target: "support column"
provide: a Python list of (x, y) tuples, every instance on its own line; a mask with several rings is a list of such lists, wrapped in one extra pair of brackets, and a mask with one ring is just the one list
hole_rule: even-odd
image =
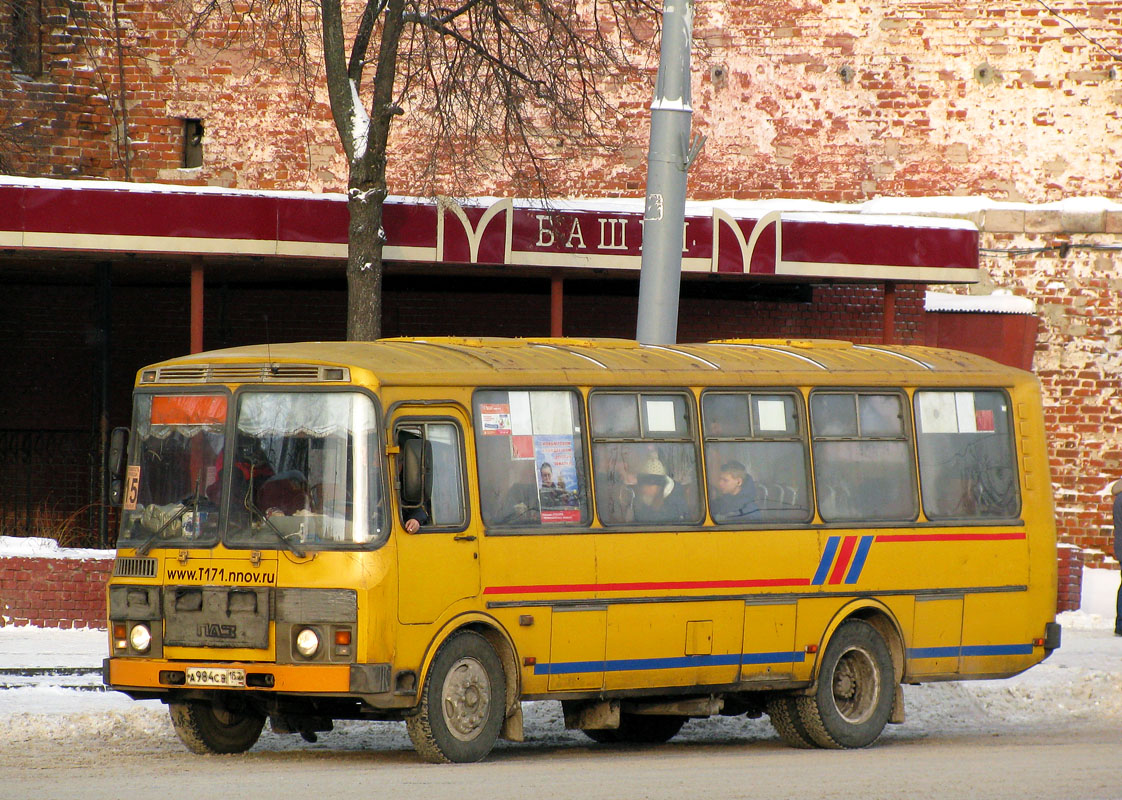
[(884, 288), (883, 331), (882, 340), (883, 344), (895, 344), (895, 305), (896, 283), (886, 282)]
[(550, 327), (550, 336), (554, 338), (559, 338), (563, 336), (563, 309), (564, 305), (563, 278), (555, 274), (551, 279), (551, 304)]
[(98, 532), (100, 548), (108, 547), (108, 515), (110, 495), (110, 478), (108, 472), (108, 456), (110, 432), (109, 418), (111, 298), (111, 265), (107, 263), (98, 263), (96, 270), (98, 309), (99, 406), (98, 419), (99, 475)]
[(204, 348), (203, 328), (204, 312), (204, 266), (201, 258), (197, 258), (192, 261), (190, 285), (190, 353), (200, 353)]

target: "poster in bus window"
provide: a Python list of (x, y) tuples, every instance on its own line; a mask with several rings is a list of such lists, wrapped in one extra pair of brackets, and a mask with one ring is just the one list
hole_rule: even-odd
[(483, 435), (503, 435), (508, 436), (512, 435), (511, 412), (509, 404), (485, 404), (480, 404), (481, 427)]
[(578, 492), (579, 488), (573, 437), (562, 435), (535, 435), (533, 439), (535, 464), (537, 472), (538, 490), (542, 523), (579, 522), (581, 518)]

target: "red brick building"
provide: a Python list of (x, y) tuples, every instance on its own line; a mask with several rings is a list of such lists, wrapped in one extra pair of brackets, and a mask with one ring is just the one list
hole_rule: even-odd
[[(1033, 362), (1047, 393), (1060, 528), (1064, 539), (1094, 550), (1106, 548), (1108, 506), (1097, 492), (1122, 470), (1116, 377), (1122, 356), (1116, 247), (1122, 244), (1122, 205), (1116, 205), (1122, 149), (1118, 114), (1122, 93), (1112, 54), (1122, 52), (1122, 3), (1083, 1), (1047, 8), (1033, 0), (978, 6), (945, 2), (786, 2), (746, 4), (701, 1), (696, 8), (695, 127), (710, 138), (690, 177), (694, 199), (801, 199), (863, 203), (868, 214), (892, 197), (890, 211), (967, 219), (981, 230), (982, 274), (976, 293), (1004, 287), (1035, 301), (1040, 323)], [(0, 128), (0, 169), (15, 175), (106, 178), (263, 189), (340, 190), (346, 171), (321, 89), (309, 94), (291, 76), (257, 64), (243, 48), (224, 48), (218, 19), (195, 42), (185, 42), (173, 5), (121, 0), (115, 19), (108, 3), (36, 0), (0, 20)], [(8, 455), (0, 466), (0, 486), (68, 486), (36, 501), (46, 515), (76, 510), (90, 481), (88, 456), (52, 461), (48, 477), (34, 477), (43, 453), (90, 453), (98, 403), (77, 401), (100, 393), (99, 348), (110, 347), (109, 407), (113, 425), (122, 420), (130, 372), (139, 364), (188, 349), (189, 262), (164, 255), (138, 254), (111, 264), (112, 305), (98, 304), (99, 261), (92, 255), (60, 261), (26, 250), (6, 252), (0, 240), (0, 339), (14, 352), (1, 408)], [(829, 335), (870, 342), (884, 337), (884, 281), (724, 282), (698, 278), (685, 284), (680, 334), (684, 340), (727, 335)], [(342, 335), (343, 284), (339, 266), (266, 262), (249, 256), (206, 271), (205, 346), (251, 341), (272, 339), (329, 338)], [(465, 272), (394, 267), (387, 284), (385, 333), (549, 333), (550, 275), (492, 269)], [(605, 84), (627, 117), (599, 153), (559, 152), (568, 168), (554, 175), (558, 195), (601, 198), (641, 196), (652, 67), (630, 80)], [(624, 272), (565, 280), (565, 334), (630, 335), (635, 301), (635, 276)], [(393, 140), (390, 180), (395, 193), (421, 196), (457, 188), (422, 182), (417, 165), (425, 147), (425, 116), (407, 103)], [(899, 342), (927, 339), (919, 284), (898, 284), (891, 332)], [(504, 175), (457, 176), (473, 195), (511, 196)], [(988, 195), (994, 202), (939, 197)]]

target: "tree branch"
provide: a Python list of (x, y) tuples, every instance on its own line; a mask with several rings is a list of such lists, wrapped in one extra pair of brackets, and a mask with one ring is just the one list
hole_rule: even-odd
[(332, 116), (347, 158), (351, 160), (355, 153), (352, 125), (354, 114), (354, 96), (358, 92), (352, 93), (349, 74), (345, 60), (346, 49), (340, 0), (320, 0), (322, 36), (327, 86)]

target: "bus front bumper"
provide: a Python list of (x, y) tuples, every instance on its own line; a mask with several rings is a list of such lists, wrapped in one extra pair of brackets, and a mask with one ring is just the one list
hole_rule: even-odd
[(265, 663), (167, 661), (159, 659), (108, 658), (103, 661), (103, 681), (107, 687), (127, 693), (131, 691), (154, 692), (189, 689), (196, 690), (229, 690), (338, 695), (372, 695), (389, 691), (390, 664), (288, 665)]

